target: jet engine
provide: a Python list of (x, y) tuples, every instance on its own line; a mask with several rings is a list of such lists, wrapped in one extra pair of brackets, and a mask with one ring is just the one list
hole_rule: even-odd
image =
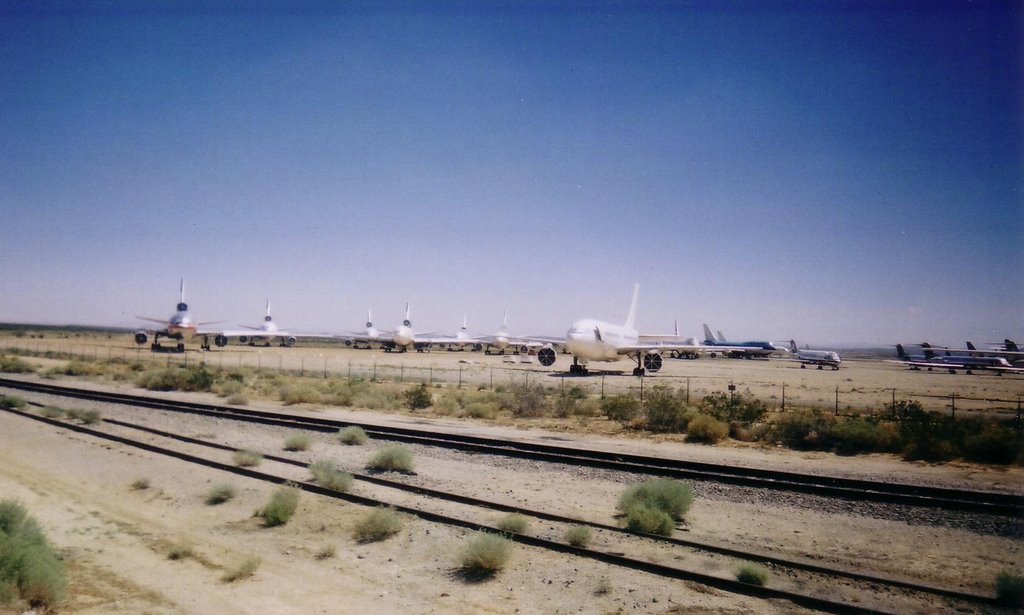
[(292, 347), (297, 342), (296, 337), (292, 336), (290, 336), (284, 339), (284, 345), (287, 347)]
[(354, 342), (353, 341), (352, 339), (345, 339), (344, 341), (344, 345), (347, 347), (352, 347)]
[(554, 364), (556, 359), (556, 354), (554, 349), (550, 347), (543, 347), (537, 351), (538, 362), (543, 366), (548, 367)]
[(136, 344), (141, 345), (145, 344), (147, 342), (148, 338), (147, 334), (143, 331), (139, 331), (135, 333), (134, 338)]
[(239, 341), (242, 345), (243, 344), (247, 343), (248, 339), (248, 337), (243, 335), (244, 336), (239, 336)]
[(214, 342), (217, 347), (225, 347), (228, 343), (228, 339), (225, 335), (219, 334), (215, 336)]
[(479, 352), (483, 350), (483, 344), (478, 343), (473, 345), (473, 350)]
[(663, 367), (663, 359), (660, 353), (652, 353), (644, 355), (642, 362), (645, 370), (654, 373), (658, 372)]

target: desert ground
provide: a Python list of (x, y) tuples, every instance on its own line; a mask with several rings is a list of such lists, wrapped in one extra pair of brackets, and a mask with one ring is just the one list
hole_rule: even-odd
[[(792, 605), (754, 599), (516, 545), (508, 567), (490, 580), (470, 583), (457, 574), (460, 551), (472, 536), (465, 532), (407, 517), (399, 534), (382, 542), (362, 544), (352, 538), (352, 528), (368, 511), (363, 507), (304, 493), (295, 517), (283, 527), (265, 528), (253, 514), (269, 498), (272, 486), (2, 413), (0, 419), (0, 495), (19, 500), (37, 517), (69, 566), (70, 592), (62, 612), (87, 613), (719, 613), (800, 611)], [(695, 484), (697, 497), (679, 532), (692, 539), (821, 561), (947, 587), (987, 593), (997, 572), (1024, 568), (1024, 546), (1019, 520), (936, 515), (908, 508), (867, 506)], [(577, 442), (588, 447), (801, 471), (1024, 493), (1022, 467), (910, 463), (889, 455), (841, 457), (732, 442), (715, 446), (689, 445), (676, 436), (647, 437), (612, 429), (599, 419), (490, 421), (301, 404), (287, 409), (347, 420), (441, 428), (528, 440)], [(838, 386), (841, 411), (880, 408), (896, 390), (899, 397), (919, 396), (943, 411), (1013, 413), (1024, 386), (1022, 377), (912, 372), (897, 364), (846, 361), (840, 371), (802, 369), (790, 361), (667, 360), (663, 372), (645, 379), (644, 386), (690, 387), (693, 396), (725, 391), (728, 384), (779, 405), (784, 382), (787, 403), (833, 407)], [(237, 348), (165, 356), (135, 349), (123, 339), (39, 339), (0, 338), (0, 346), (100, 358), (138, 355), (143, 360), (345, 375), (377, 370), (379, 378), (457, 386), (486, 387), (527, 380), (553, 387), (580, 386), (594, 393), (638, 388), (637, 378), (613, 373), (566, 379), (553, 370), (476, 353), (444, 352), (395, 354), (337, 348)], [(414, 447), (417, 484), (613, 524), (617, 494), (637, 478), (606, 472), (478, 457)], [(307, 452), (281, 453), (285, 432), (277, 428), (236, 424), (2, 390), (39, 402), (101, 410), (103, 417), (128, 419), (237, 447), (291, 455), (305, 462), (325, 458), (357, 471), (379, 443), (344, 448), (331, 436), (317, 435)], [(736, 562), (598, 534), (594, 545), (729, 577)], [(834, 595), (892, 612), (935, 612), (946, 607), (940, 599), (912, 602), (837, 585)], [(239, 495), (218, 507), (203, 502), (212, 485), (235, 483)], [(225, 583), (223, 575), (250, 556), (261, 560), (253, 577)], [(266, 462), (259, 469), (305, 480), (301, 470)], [(92, 383), (70, 378), (75, 384), (138, 392), (131, 383)], [(192, 545), (194, 556), (172, 561), (167, 554), (180, 544)], [(561, 530), (535, 521), (529, 532), (557, 537)], [(224, 403), (212, 394), (167, 393), (175, 397)], [(67, 363), (65, 358), (24, 357), (42, 367)], [(408, 502), (358, 483), (352, 491)], [(498, 514), (466, 509), (464, 515), (492, 523)], [(253, 400), (249, 407), (282, 408), (275, 400)], [(798, 589), (792, 580), (776, 575), (768, 583)], [(148, 489), (133, 488), (139, 478), (149, 479)], [(568, 357), (561, 355), (554, 368), (566, 369)], [(625, 361), (608, 367), (630, 373)], [(334, 555), (317, 557), (329, 545)]]

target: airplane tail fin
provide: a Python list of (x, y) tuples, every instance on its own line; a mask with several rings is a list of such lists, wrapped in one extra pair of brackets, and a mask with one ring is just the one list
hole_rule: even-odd
[(461, 329), (462, 331), (466, 331), (467, 329), (467, 315), (464, 315), (464, 317)]
[(708, 342), (717, 341), (714, 335), (706, 323), (702, 325), (705, 335), (705, 341)]
[(507, 332), (507, 310), (503, 311), (503, 316), (502, 323), (500, 331), (503, 333)]
[(791, 339), (789, 342), (789, 346), (791, 354), (792, 353), (797, 353), (798, 351), (797, 344), (796, 346), (795, 340)]
[(1014, 352), (1019, 352), (1018, 344), (1009, 339), (1004, 339), (1004, 344), (1007, 351)]
[(271, 314), (270, 303), (269, 298), (266, 302), (266, 310), (265, 321), (270, 323), (272, 319)]
[(407, 301), (405, 312), (405, 318), (402, 324), (406, 327), (411, 327), (410, 306)]
[(627, 318), (625, 324), (625, 328), (630, 329), (636, 329), (636, 312), (638, 299), (639, 283), (637, 283), (634, 288), (633, 296)]
[(674, 334), (677, 339), (679, 337), (678, 320), (674, 320)]
[(725, 337), (721, 330), (717, 330), (717, 340), (720, 341), (725, 341)]
[(935, 356), (935, 352), (931, 348), (930, 344), (924, 341), (921, 345), (926, 359), (931, 360)]
[(896, 348), (898, 357), (899, 359), (904, 360), (907, 358), (907, 355), (902, 345), (903, 344), (896, 344)]
[(185, 303), (185, 293), (184, 280), (182, 277), (180, 280), (180, 301), (181, 303)]
[(968, 349), (969, 350), (973, 351), (977, 350), (973, 343), (967, 340), (966, 345)]

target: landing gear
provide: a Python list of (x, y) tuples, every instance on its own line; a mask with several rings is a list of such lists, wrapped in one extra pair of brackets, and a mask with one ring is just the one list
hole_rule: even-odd
[(585, 375), (589, 373), (585, 365), (581, 365), (578, 361), (578, 358), (574, 357), (572, 366), (571, 364), (568, 372), (572, 375)]

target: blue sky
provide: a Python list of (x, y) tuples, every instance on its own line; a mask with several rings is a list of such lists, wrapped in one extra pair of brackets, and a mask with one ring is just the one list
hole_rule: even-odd
[(0, 202), (6, 226), (0, 244), (0, 321), (135, 325), (134, 315), (170, 316), (182, 276), (196, 318), (256, 325), (268, 297), (281, 326), (320, 332), (359, 328), (371, 306), (378, 326), (395, 326), (408, 300), (417, 328), (453, 332), (466, 314), (474, 332), (493, 333), (506, 309), (514, 332), (562, 334), (576, 317), (624, 320), (633, 282), (641, 283), (640, 330), (700, 335), (703, 321), (734, 339), (790, 339), (816, 343), (962, 342), (1024, 338), (1022, 11), (1015, 3), (955, 2), (794, 2), (504, 3), (5, 3), (0, 10)]

